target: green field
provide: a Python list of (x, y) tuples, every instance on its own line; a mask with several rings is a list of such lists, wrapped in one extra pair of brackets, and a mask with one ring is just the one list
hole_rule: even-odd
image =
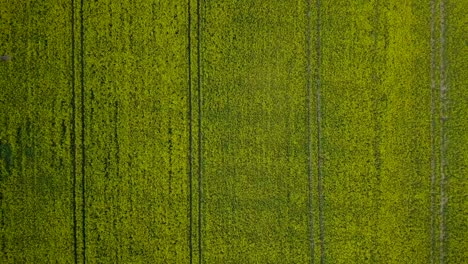
[(364, 0), (248, 0), (206, 0), (64, 1), (0, 0), (0, 223), (0, 263), (311, 263), (468, 263), (468, 15), (468, 2), (460, 0), (402, 1)]

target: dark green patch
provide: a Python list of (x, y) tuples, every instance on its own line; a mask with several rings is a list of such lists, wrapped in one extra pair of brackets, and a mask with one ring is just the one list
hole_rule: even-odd
[(4, 143), (0, 142), (0, 181), (1, 181), (6, 178), (6, 176), (11, 174), (11, 170), (13, 165), (12, 156), (12, 149), (10, 144), (8, 143)]

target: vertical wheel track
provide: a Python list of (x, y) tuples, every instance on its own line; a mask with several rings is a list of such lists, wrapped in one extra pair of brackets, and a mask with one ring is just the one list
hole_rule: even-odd
[(312, 121), (311, 116), (312, 108), (311, 104), (312, 84), (311, 53), (312, 45), (311, 41), (312, 23), (311, 18), (312, 0), (307, 0), (307, 23), (306, 42), (307, 64), (307, 130), (307, 138), (308, 146), (307, 150), (308, 154), (308, 217), (309, 239), (310, 247), (311, 263), (315, 263), (315, 244), (314, 237), (313, 204), (313, 185), (312, 172), (313, 168), (312, 161)]
[(445, 124), (447, 120), (447, 97), (446, 68), (446, 56), (445, 52), (446, 46), (446, 32), (445, 9), (445, 0), (440, 0), (439, 6), (440, 18), (440, 52), (439, 56), (440, 70), (440, 84), (439, 88), (440, 96), (440, 103), (441, 107), (440, 112), (441, 123), (440, 128), (440, 220), (441, 218), (440, 225), (440, 264), (445, 263), (446, 233), (446, 210), (448, 199), (445, 190), (447, 179), (446, 170), (447, 164), (446, 155), (447, 145)]
[(319, 235), (320, 243), (320, 263), (325, 263), (325, 250), (324, 217), (323, 207), (324, 205), (323, 182), (322, 163), (323, 163), (322, 154), (322, 149), (321, 140), (322, 136), (321, 129), (322, 118), (321, 107), (321, 65), (322, 61), (321, 28), (321, 0), (316, 0), (317, 19), (316, 24), (316, 47), (317, 61), (316, 84), (316, 108), (317, 130), (317, 153), (318, 157), (317, 162), (317, 168), (318, 182), (317, 186), (319, 206), (319, 223), (320, 237)]
[(201, 46), (201, 10), (202, 6), (201, 1), (203, 0), (197, 0), (197, 62), (198, 70), (197, 68), (198, 96), (198, 155), (198, 214), (198, 242), (199, 260), (199, 264), (203, 263), (202, 230), (202, 226), (203, 222), (202, 215), (202, 202), (203, 198), (202, 177), (202, 157), (203, 159), (202, 150), (202, 93), (201, 66), (201, 52), (200, 54)]

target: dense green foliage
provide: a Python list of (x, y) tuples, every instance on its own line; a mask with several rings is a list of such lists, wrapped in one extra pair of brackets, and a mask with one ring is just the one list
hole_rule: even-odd
[(111, 263), (117, 260), (122, 263), (183, 263), (188, 261), (188, 155), (187, 39), (186, 34), (187, 12), (186, 3), (179, 1), (156, 2), (150, 1), (110, 1), (84, 2), (84, 34), (83, 38), (85, 103), (84, 115), (85, 175), (85, 214), (86, 258), (101, 263)]
[(49, 259), (64, 263), (73, 262), (73, 215), (71, 139), (70, 135), (72, 77), (71, 72), (71, 36), (70, 4), (57, 5), (50, 1), (2, 1), (0, 3), (0, 53), (10, 56), (10, 60), (0, 62), (0, 259), (0, 263), (45, 263)]
[(202, 170), (203, 196), (202, 214), (203, 260), (207, 263), (277, 263), (285, 259), (292, 263), (308, 263), (310, 258), (308, 221), (307, 126), (307, 79), (306, 34), (307, 24), (305, 3), (296, 6), (283, 1), (256, 1), (240, 4), (234, 0), (224, 3), (208, 3), (202, 8), (201, 65), (201, 81), (203, 146), (202, 150), (203, 166)]
[(468, 62), (467, 58), (468, 54), (468, 45), (467, 41), (468, 31), (468, 16), (466, 16), (466, 12), (468, 4), (455, 1), (450, 1), (445, 5), (446, 13), (446, 20), (447, 28), (445, 33), (446, 39), (445, 47), (446, 53), (444, 60), (446, 61), (447, 106), (447, 112), (446, 116), (447, 120), (446, 131), (447, 144), (446, 153), (446, 177), (447, 203), (446, 216), (447, 228), (446, 243), (445, 247), (447, 263), (461, 263), (468, 262), (468, 243), (466, 237), (468, 237), (468, 116), (468, 80), (467, 76)]
[(323, 155), (325, 247), (325, 259), (331, 263), (429, 263), (431, 243), (430, 200), (431, 176), (431, 98), (430, 79), (431, 59), (429, 21), (431, 13), (428, 5), (421, 3), (400, 3), (396, 5), (379, 1), (356, 2), (348, 1), (323, 3), (321, 39), (323, 59), (321, 67), (323, 104)]
[(209, 0), (68, 1), (58, 4), (54, 1), (0, 0), (0, 165), (0, 263), (436, 263), (468, 263), (468, 119), (466, 2), (453, 0), (411, 1), (381, 1), (319, 0), (315, 1)]

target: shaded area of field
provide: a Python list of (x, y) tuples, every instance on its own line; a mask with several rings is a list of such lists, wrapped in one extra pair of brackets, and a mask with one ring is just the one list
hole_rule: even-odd
[(464, 12), (468, 7), (463, 1), (351, 1), (343, 0), (263, 1), (259, 0), (95, 1), (74, 0), (58, 4), (52, 1), (0, 0), (0, 207), (0, 263), (444, 263), (467, 263), (468, 209), (467, 199), (468, 112), (466, 22)]

